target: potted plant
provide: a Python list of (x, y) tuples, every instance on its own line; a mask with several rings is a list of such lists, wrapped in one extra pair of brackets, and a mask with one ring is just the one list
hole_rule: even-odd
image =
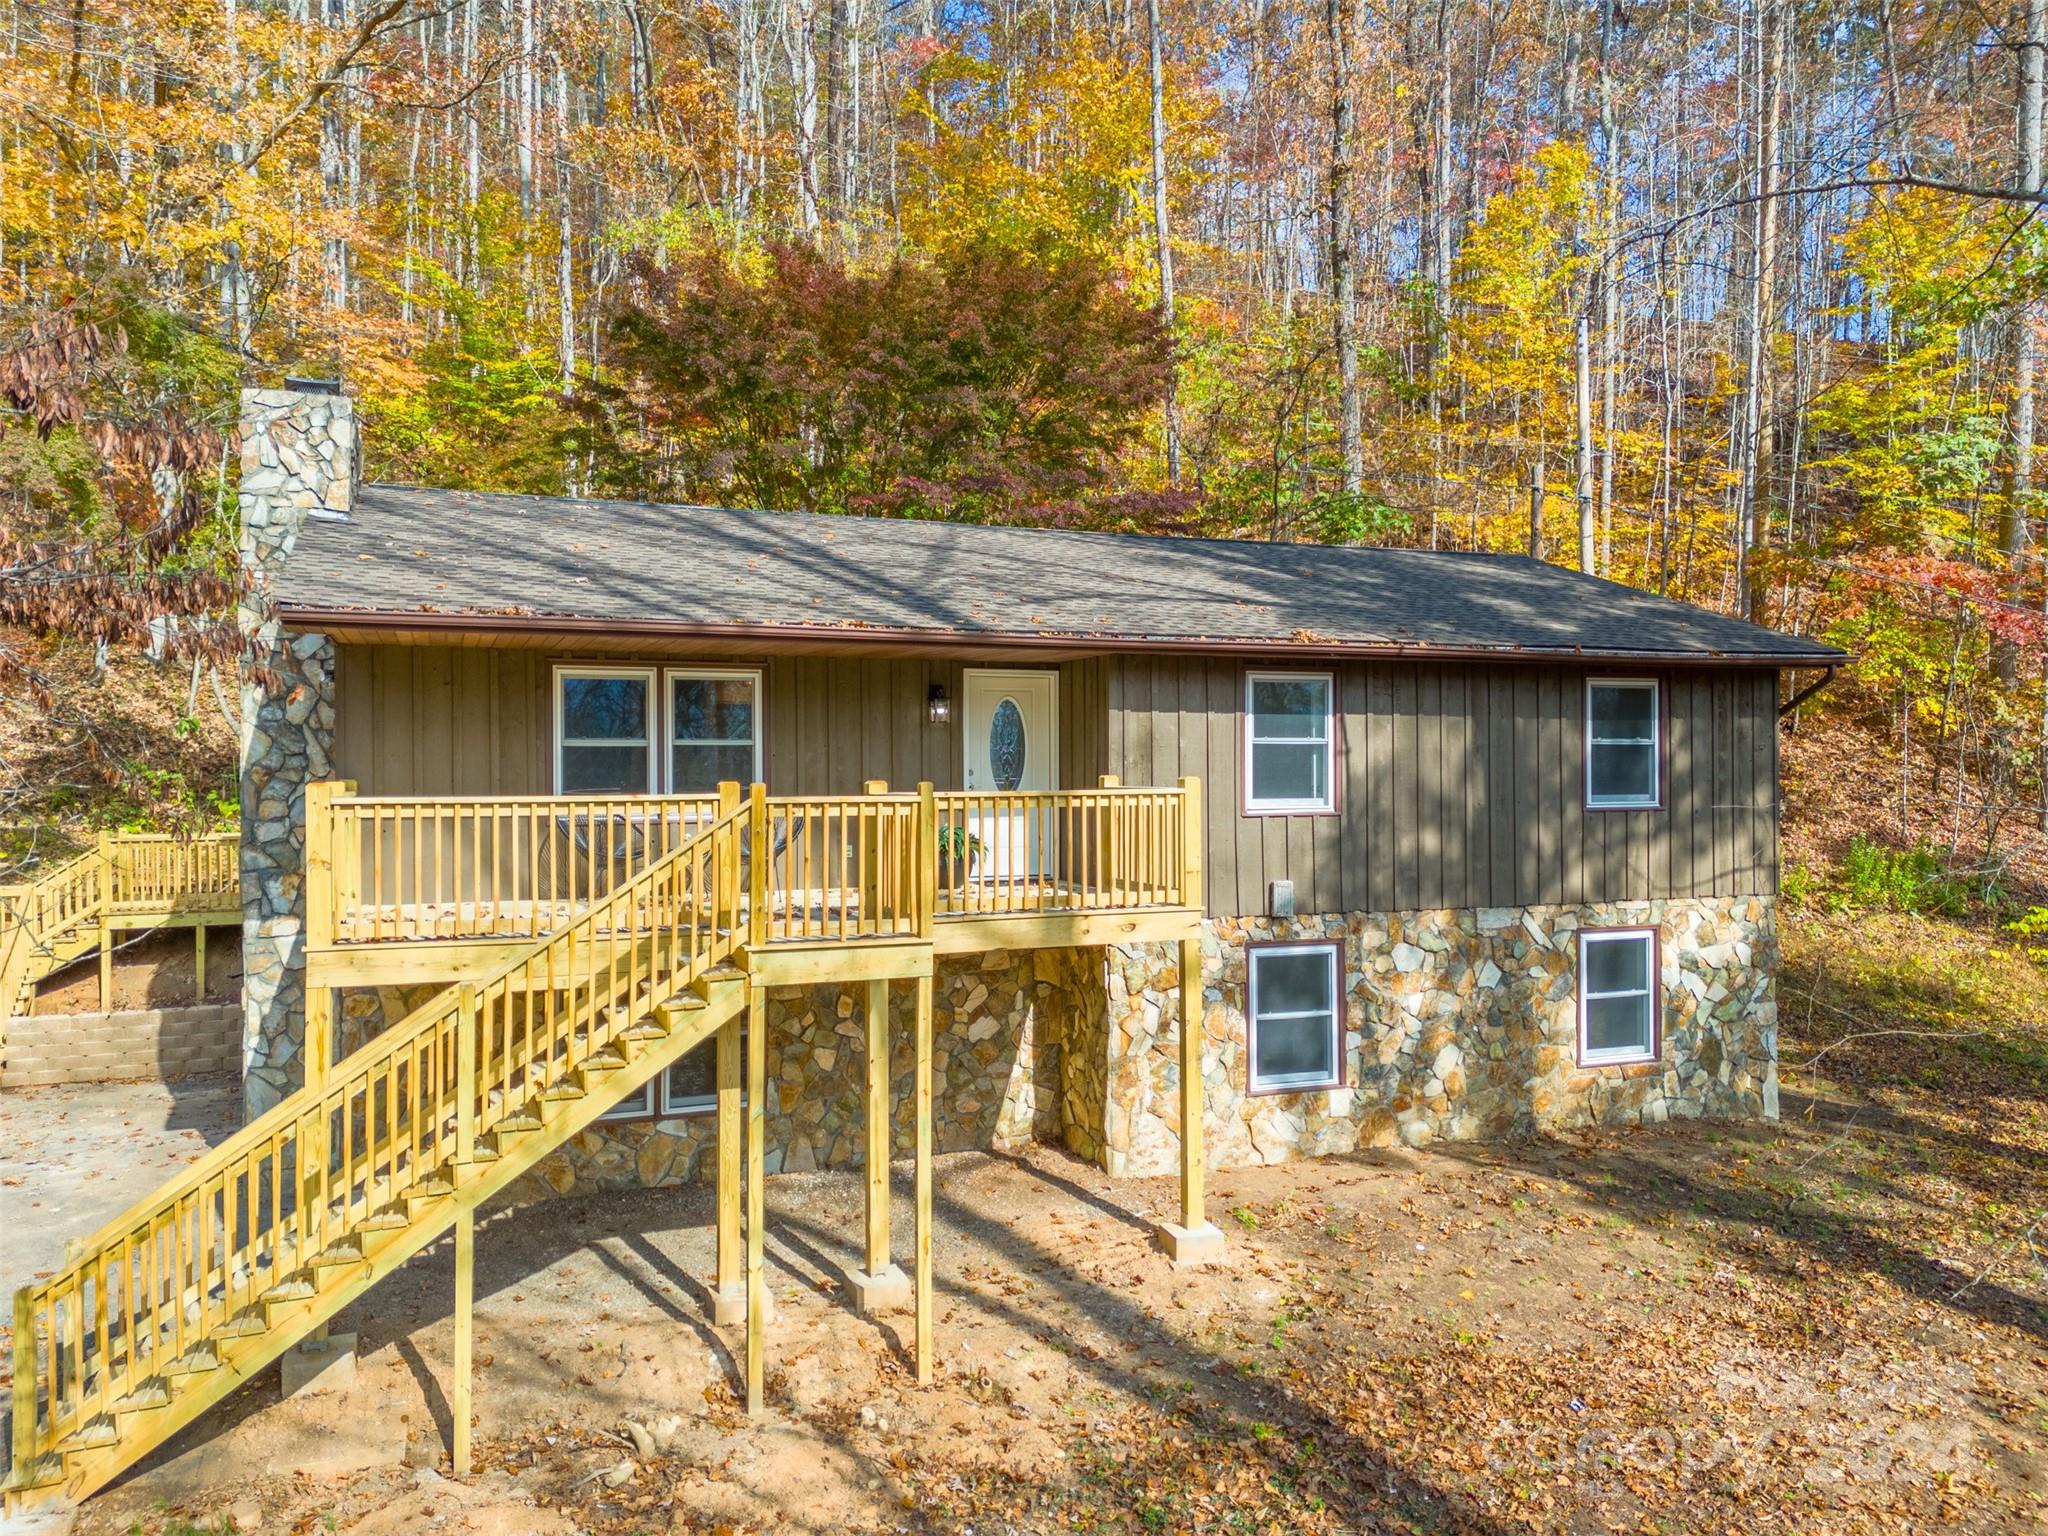
[(938, 877), (941, 887), (950, 888), (973, 873), (983, 847), (981, 841), (963, 824), (949, 822), (938, 827), (936, 837), (938, 848)]

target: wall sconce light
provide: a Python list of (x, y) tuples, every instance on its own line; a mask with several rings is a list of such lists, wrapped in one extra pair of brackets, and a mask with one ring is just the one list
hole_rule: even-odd
[(951, 703), (945, 688), (942, 684), (933, 683), (928, 692), (928, 719), (931, 724), (942, 726), (950, 723), (951, 713)]

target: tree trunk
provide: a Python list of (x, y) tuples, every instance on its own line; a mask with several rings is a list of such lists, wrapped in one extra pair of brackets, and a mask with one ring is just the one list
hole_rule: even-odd
[[(1162, 318), (1171, 343), (1175, 330), (1175, 282), (1170, 227), (1167, 174), (1163, 55), (1158, 0), (1147, 0), (1150, 55), (1151, 147), (1153, 203)], [(1169, 363), (1165, 403), (1165, 440), (1169, 486), (1177, 489), (1181, 482), (1181, 450), (1177, 392), (1177, 364)]]
[(1598, 100), (1602, 147), (1602, 166), (1599, 184), (1602, 262), (1600, 371), (1601, 375), (1601, 415), (1598, 514), (1600, 534), (1599, 567), (1602, 574), (1611, 574), (1619, 315), (1618, 295), (1620, 268), (1611, 261), (1613, 231), (1608, 221), (1618, 216), (1621, 204), (1613, 86), (1612, 36), (1614, 24), (1614, 0), (1602, 0)]
[(1779, 142), (1782, 94), (1779, 90), (1786, 25), (1786, 0), (1777, 0), (1773, 8), (1759, 10), (1757, 24), (1758, 68), (1764, 115), (1755, 182), (1758, 192), (1753, 221), (1755, 237), (1749, 289), (1747, 351), (1741, 429), (1737, 446), (1740, 452), (1736, 600), (1743, 617), (1755, 618), (1759, 609), (1754, 558), (1767, 464), (1764, 442), (1769, 417), (1764, 404), (1775, 287), (1778, 194), (1780, 189)]
[(1329, 172), (1330, 225), (1329, 238), (1335, 342), (1338, 357), (1340, 389), (1340, 446), (1343, 489), (1347, 498), (1357, 498), (1363, 491), (1362, 408), (1355, 309), (1355, 274), (1353, 258), (1353, 115), (1350, 41), (1344, 14), (1344, 0), (1327, 0), (1326, 18), (1331, 58), (1331, 152)]
[(1595, 574), (1595, 478), (1591, 399), (1590, 320), (1583, 308), (1577, 319), (1575, 355), (1576, 359), (1575, 413), (1577, 434), (1576, 493), (1578, 523), (1579, 569), (1587, 574)]
[[(2008, 418), (2012, 441), (2008, 492), (1999, 525), (1999, 545), (2009, 565), (2012, 599), (2022, 597), (2029, 506), (2033, 491), (2033, 459), (2036, 431), (2037, 328), (2041, 317), (2039, 302), (2030, 298), (2019, 305), (2012, 318), (2013, 388)], [(2019, 136), (2016, 177), (2019, 191), (2038, 192), (2043, 186), (2043, 123), (2044, 63), (2048, 63), (2048, 0), (2027, 0), (2025, 35), (2019, 49)], [(1994, 665), (2000, 680), (2010, 687), (2018, 676), (2017, 648), (2003, 641), (1994, 650)], [(2048, 828), (2048, 762), (2043, 762), (2043, 825)], [(2044, 678), (2043, 722), (2048, 722), (2048, 678)], [(2044, 726), (2044, 745), (2048, 745), (2048, 726)]]

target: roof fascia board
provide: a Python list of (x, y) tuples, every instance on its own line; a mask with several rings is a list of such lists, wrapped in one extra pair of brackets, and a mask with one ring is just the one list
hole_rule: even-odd
[(1237, 638), (1097, 636), (987, 630), (881, 628), (868, 626), (701, 624), (649, 619), (596, 620), (512, 614), (472, 614), (335, 609), (280, 605), (279, 616), (288, 627), (299, 630), (442, 631), (450, 635), (549, 634), (565, 638), (635, 636), (653, 639), (716, 641), (806, 649), (881, 646), (950, 649), (972, 646), (1028, 652), (1106, 654), (1133, 652), (1194, 655), (1251, 655), (1322, 659), (1359, 658), (1555, 662), (1622, 662), (1666, 666), (1793, 668), (1836, 665), (1850, 658), (1825, 646), (1797, 652), (1740, 653), (1601, 649), (1586, 647), (1499, 647)]

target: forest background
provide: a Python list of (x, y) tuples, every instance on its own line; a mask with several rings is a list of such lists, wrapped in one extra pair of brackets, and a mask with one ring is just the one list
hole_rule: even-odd
[[(1840, 814), (1842, 851), (1886, 840), (1881, 877), (1976, 894), (2039, 890), (2048, 840), (2048, 532), (2035, 439), (2043, 287), (2043, 0), (1956, 6), (1780, 0), (1073, 0), (0, 0), (0, 690), (6, 694), (8, 856), (31, 863), (52, 817), (151, 813), (221, 798), (232, 738), (233, 429), (237, 388), (285, 374), (342, 377), (361, 403), (370, 476), (454, 486), (1208, 534), (1524, 552), (1843, 645), (1857, 659), (1799, 725), (1834, 732), (1813, 795)], [(149, 706), (103, 685), (131, 642), (164, 662)]]

